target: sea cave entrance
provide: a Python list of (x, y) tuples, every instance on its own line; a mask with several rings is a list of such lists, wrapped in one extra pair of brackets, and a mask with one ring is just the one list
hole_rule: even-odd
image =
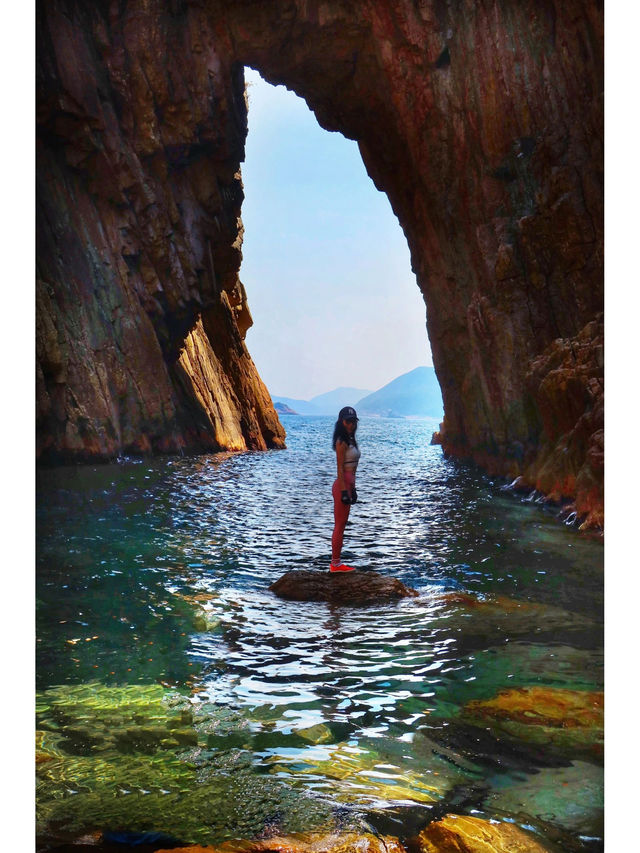
[[(338, 133), (324, 131), (303, 99), (284, 87), (268, 84), (256, 70), (246, 67), (249, 130), (242, 172), (245, 196), (242, 209), (244, 230), (241, 278), (247, 289), (250, 309), (255, 322), (247, 334), (247, 347), (278, 408), (287, 406), (300, 414), (327, 414), (347, 403), (353, 404), (397, 378), (422, 369), (404, 382), (418, 389), (424, 384), (433, 390), (412, 408), (407, 399), (400, 412), (380, 402), (376, 414), (442, 416), (442, 401), (435, 377), (425, 323), (425, 304), (412, 272), (407, 242), (385, 194), (378, 191), (367, 174), (355, 142)], [(336, 389), (346, 389), (336, 408)]]

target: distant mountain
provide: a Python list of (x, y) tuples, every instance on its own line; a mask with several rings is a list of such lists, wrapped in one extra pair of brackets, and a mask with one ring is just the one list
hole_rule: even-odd
[(339, 410), (346, 406), (351, 406), (355, 407), (355, 403), (363, 397), (372, 393), (370, 390), (347, 387), (341, 387), (332, 391), (321, 394), (311, 398), (310, 403), (319, 410), (320, 413), (330, 415), (337, 417)]
[(324, 413), (308, 401), (279, 396), (271, 396), (275, 407), (277, 403), (284, 405), (291, 409), (296, 413), (302, 415), (319, 415)]
[(272, 397), (276, 410), (282, 414), (319, 415), (330, 415), (336, 418), (340, 409), (348, 405), (353, 406), (359, 414), (398, 417), (416, 416), (441, 418), (443, 414), (442, 397), (433, 367), (419, 367), (395, 379), (375, 392), (347, 387), (341, 387), (329, 392), (315, 396), (309, 401), (279, 396)]
[(398, 377), (377, 391), (364, 397), (354, 404), (359, 414), (364, 414), (394, 417), (416, 416), (441, 418), (443, 414), (443, 407), (441, 391), (433, 367), (419, 367)]

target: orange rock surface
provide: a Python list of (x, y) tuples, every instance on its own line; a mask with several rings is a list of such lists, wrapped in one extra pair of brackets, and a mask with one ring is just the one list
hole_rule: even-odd
[(465, 706), (466, 711), (496, 718), (514, 720), (530, 725), (556, 726), (566, 728), (604, 726), (604, 694), (600, 692), (578, 691), (547, 687), (528, 687), (512, 690), (503, 691), (491, 700), (474, 700)]
[(411, 842), (411, 849), (424, 853), (548, 853), (548, 848), (543, 846), (535, 837), (512, 824), (495, 822), (472, 817), (449, 814), (441, 820), (433, 822)]
[(503, 691), (491, 700), (476, 700), (468, 703), (463, 710), (463, 719), (476, 725), (488, 726), (513, 739), (552, 748), (564, 756), (571, 758), (583, 757), (590, 761), (602, 759), (604, 748), (604, 693), (596, 691), (578, 691), (547, 687), (529, 687)]

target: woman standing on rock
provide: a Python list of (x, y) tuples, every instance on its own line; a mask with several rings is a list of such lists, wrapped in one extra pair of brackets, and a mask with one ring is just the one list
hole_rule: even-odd
[(332, 557), (330, 567), (331, 572), (352, 571), (355, 569), (340, 562), (345, 527), (350, 513), (350, 506), (358, 501), (355, 485), (356, 470), (361, 455), (355, 437), (358, 420), (355, 409), (347, 406), (341, 409), (334, 427), (332, 446), (336, 453), (337, 467), (337, 477), (333, 484), (332, 491), (334, 503), (334, 527), (332, 537)]

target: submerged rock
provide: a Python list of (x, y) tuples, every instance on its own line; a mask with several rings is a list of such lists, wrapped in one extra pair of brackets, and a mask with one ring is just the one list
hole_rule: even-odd
[(519, 783), (497, 789), (489, 794), (485, 802), (485, 808), (512, 815), (520, 822), (550, 825), (570, 833), (576, 833), (593, 837), (603, 837), (604, 768), (587, 762), (575, 761), (568, 767), (545, 768), (528, 776)]
[(297, 755), (292, 766), (291, 756), (276, 747), (267, 761), (270, 766), (269, 772), (290, 784), (306, 788), (308, 782), (314, 783), (319, 777), (328, 781), (331, 799), (334, 805), (352, 805), (376, 810), (383, 802), (387, 809), (410, 805), (431, 805), (449, 796), (453, 789), (468, 782), (470, 777), (469, 771), (438, 755), (430, 755), (426, 761), (414, 756), (405, 743), (381, 742), (379, 738), (364, 738), (356, 746), (349, 740)]
[(285, 837), (274, 837), (269, 839), (248, 841), (244, 840), (227, 842), (217, 846), (193, 846), (156, 851), (156, 853), (353, 853), (405, 853), (405, 849), (397, 839), (369, 834), (348, 833), (333, 834), (303, 833)]
[(338, 603), (374, 600), (382, 598), (418, 597), (418, 591), (404, 585), (401, 581), (372, 572), (355, 571), (346, 573), (336, 573), (300, 570), (293, 570), (286, 573), (277, 581), (268, 588), (279, 597), (287, 600), (306, 601), (330, 601)]
[(599, 627), (591, 619), (578, 613), (572, 613), (560, 607), (548, 604), (518, 600), (502, 595), (487, 594), (481, 596), (462, 591), (441, 593), (434, 597), (433, 603), (442, 610), (448, 625), (452, 625), (457, 613), (460, 614), (459, 628), (466, 636), (477, 630), (482, 636), (482, 645), (486, 636), (507, 636), (512, 639), (516, 636), (536, 634), (538, 639), (543, 635), (553, 635), (558, 631), (600, 631)]
[(423, 853), (479, 853), (548, 853), (550, 848), (544, 846), (532, 835), (509, 823), (494, 822), (474, 817), (450, 814), (441, 819), (432, 823), (412, 841), (411, 847)]
[(488, 701), (477, 701), (469, 703), (466, 710), (484, 710), (497, 717), (511, 719), (530, 724), (570, 727), (590, 727), (601, 725), (603, 721), (603, 692), (577, 691), (555, 688), (531, 687), (501, 692), (496, 698)]
[(253, 769), (249, 721), (238, 711), (210, 704), (195, 705), (179, 692), (156, 685), (106, 686), (94, 681), (86, 685), (60, 685), (37, 694), (38, 728), (37, 743), (37, 832), (42, 843), (71, 839), (95, 830), (123, 829), (130, 833), (161, 832), (184, 843), (209, 843), (240, 835), (251, 837), (261, 833), (277, 814), (281, 834), (334, 829), (331, 804), (290, 789), (275, 778), (262, 776)]
[(484, 726), (489, 725), (507, 736), (543, 746), (552, 746), (564, 754), (601, 757), (603, 753), (604, 693), (597, 691), (580, 691), (548, 687), (529, 687), (502, 691), (495, 697), (487, 701), (477, 700), (469, 702), (463, 710), (463, 720)]
[(476, 694), (472, 699), (492, 695), (500, 687), (511, 689), (538, 684), (565, 689), (569, 684), (573, 690), (591, 690), (599, 688), (604, 682), (604, 652), (600, 649), (582, 649), (550, 642), (546, 644), (536, 644), (516, 640), (480, 651), (473, 650), (473, 661), (477, 669)]
[(333, 735), (330, 728), (325, 723), (319, 723), (314, 725), (297, 731), (297, 734), (305, 740), (313, 744), (329, 742), (333, 740)]

